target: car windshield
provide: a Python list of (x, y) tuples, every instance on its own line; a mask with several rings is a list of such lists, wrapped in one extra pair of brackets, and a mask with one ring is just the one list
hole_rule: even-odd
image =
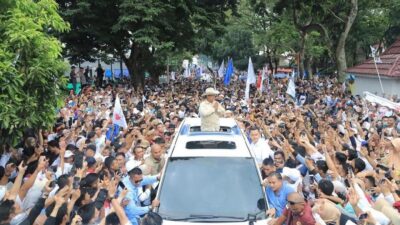
[(253, 158), (219, 157), (194, 157), (186, 158), (170, 158), (166, 169), (164, 178), (159, 195), (160, 203), (159, 212), (162, 217), (167, 220), (209, 221), (245, 221), (249, 219), (265, 219), (265, 212), (266, 204), (259, 176)]

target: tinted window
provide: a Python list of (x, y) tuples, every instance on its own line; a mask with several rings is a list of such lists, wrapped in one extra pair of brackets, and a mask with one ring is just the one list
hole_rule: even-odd
[(162, 217), (167, 220), (202, 221), (242, 221), (247, 220), (249, 216), (257, 214), (257, 219), (265, 219), (265, 209), (260, 211), (260, 208), (265, 207), (265, 199), (259, 177), (253, 159), (247, 158), (195, 157), (197, 158), (170, 158), (166, 170), (159, 197), (161, 202), (159, 212)]
[(236, 145), (235, 142), (229, 141), (190, 141), (186, 143), (186, 148), (189, 149), (236, 149)]

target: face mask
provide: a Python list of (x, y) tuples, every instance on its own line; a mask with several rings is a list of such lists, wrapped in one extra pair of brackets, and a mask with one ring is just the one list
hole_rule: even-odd
[(382, 126), (384, 128), (388, 127), (388, 123), (386, 122), (384, 122)]

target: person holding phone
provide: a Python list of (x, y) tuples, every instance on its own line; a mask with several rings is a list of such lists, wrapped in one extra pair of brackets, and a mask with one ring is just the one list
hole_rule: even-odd
[(153, 200), (150, 206), (142, 207), (139, 197), (140, 190), (143, 186), (150, 185), (160, 180), (161, 175), (152, 176), (148, 176), (144, 177), (142, 171), (134, 161), (127, 161), (126, 168), (128, 172), (128, 176), (122, 179), (122, 181), (125, 186), (129, 191), (126, 197), (129, 201), (127, 206), (125, 208), (125, 212), (130, 222), (134, 225), (138, 225), (138, 219), (143, 215), (147, 213), (156, 207), (158, 207), (160, 203), (157, 199)]
[(259, 128), (253, 126), (253, 127), (250, 128), (250, 137), (251, 141), (250, 148), (253, 152), (258, 166), (261, 167), (264, 159), (269, 157), (269, 158), (273, 159), (274, 157), (274, 153), (265, 139), (261, 137), (261, 133), (259, 129)]

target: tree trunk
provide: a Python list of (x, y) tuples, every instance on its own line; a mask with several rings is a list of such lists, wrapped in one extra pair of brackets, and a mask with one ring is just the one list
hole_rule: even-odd
[(131, 54), (129, 58), (126, 58), (123, 54), (122, 56), (123, 60), (126, 65), (130, 75), (132, 85), (136, 90), (141, 89), (143, 90), (144, 84), (144, 74), (143, 70), (141, 56), (142, 58), (142, 52), (139, 46), (135, 44), (132, 44), (131, 50)]
[(267, 60), (269, 67), (269, 71), (270, 69), (272, 74), (274, 70), (273, 62), (272, 64), (272, 58), (269, 51), (268, 51), (267, 56)]
[(344, 30), (340, 35), (340, 36), (337, 47), (336, 48), (336, 57), (338, 74), (337, 74), (340, 81), (343, 81), (345, 78), (345, 71), (347, 70), (347, 66), (345, 48), (346, 41), (350, 30), (354, 22), (358, 12), (358, 0), (351, 0), (351, 4), (352, 6), (349, 14), (347, 18), (346, 24)]
[(300, 31), (301, 40), (300, 41), (300, 45), (299, 58), (298, 62), (299, 66), (299, 75), (300, 77), (304, 77), (304, 65), (305, 49), (305, 45), (306, 33), (302, 31)]
[(311, 79), (312, 79), (313, 75), (312, 66), (312, 57), (308, 57), (310, 58), (307, 58), (306, 63), (306, 65), (308, 73), (308, 78)]

